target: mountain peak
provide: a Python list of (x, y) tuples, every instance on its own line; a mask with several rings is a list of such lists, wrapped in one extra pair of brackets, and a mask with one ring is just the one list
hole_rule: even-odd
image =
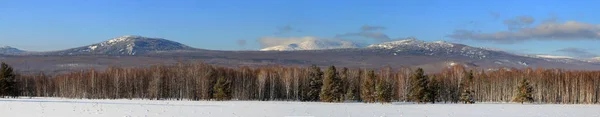
[(392, 54), (403, 53), (421, 54), (428, 55), (459, 56), (463, 56), (473, 58), (481, 59), (486, 58), (494, 54), (492, 53), (496, 51), (490, 51), (476, 47), (472, 47), (460, 44), (451, 43), (443, 41), (427, 42), (413, 38), (407, 38), (407, 39), (389, 42), (378, 44), (374, 44), (367, 47), (373, 49), (381, 49), (392, 50), (395, 52)]
[(63, 55), (93, 54), (116, 55), (134, 55), (143, 54), (148, 52), (159, 51), (184, 50), (189, 49), (194, 49), (186, 45), (176, 42), (160, 38), (152, 38), (140, 36), (132, 35), (126, 35), (108, 40), (103, 42), (83, 47), (75, 48), (59, 52), (58, 54)]
[(0, 46), (0, 54), (19, 54), (25, 52), (25, 51), (9, 46)]

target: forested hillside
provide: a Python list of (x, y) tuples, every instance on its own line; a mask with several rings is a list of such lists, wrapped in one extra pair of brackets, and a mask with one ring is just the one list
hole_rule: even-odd
[[(14, 73), (8, 65), (2, 65), (1, 94), (5, 96), (57, 97), (74, 98), (109, 99), (135, 99), (172, 100), (255, 100), (270, 101), (274, 100), (291, 101), (309, 101), (342, 102), (351, 101), (374, 102), (408, 101), (422, 103), (434, 103), (438, 102), (453, 103), (500, 102), (524, 102), (574, 104), (598, 104), (600, 97), (600, 71), (574, 71), (555, 69), (501, 69), (494, 71), (472, 70), (457, 66), (445, 68), (441, 73), (427, 74), (421, 69), (397, 68), (386, 67), (378, 69), (338, 68), (334, 66), (324, 69), (315, 66), (307, 67), (291, 67), (277, 66), (252, 68), (248, 67), (231, 68), (222, 67), (201, 63), (182, 63), (172, 66), (155, 66), (147, 68), (109, 68), (100, 72), (93, 69), (52, 76), (47, 76), (42, 73), (33, 75)], [(7, 85), (14, 88), (5, 88)]]

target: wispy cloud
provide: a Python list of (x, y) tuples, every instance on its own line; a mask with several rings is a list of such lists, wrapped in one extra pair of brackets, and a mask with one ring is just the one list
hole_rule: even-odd
[(364, 25), (360, 28), (360, 32), (351, 32), (342, 34), (338, 34), (335, 36), (336, 38), (353, 37), (362, 37), (372, 39), (374, 39), (380, 42), (385, 42), (393, 40), (387, 35), (383, 33), (379, 32), (372, 32), (375, 31), (384, 30), (387, 28), (382, 26), (376, 26)]
[(509, 31), (503, 31), (488, 33), (482, 33), (474, 31), (466, 30), (456, 30), (451, 34), (446, 36), (454, 39), (465, 40), (471, 40), (509, 44), (530, 40), (600, 40), (600, 25), (594, 24), (585, 23), (576, 21), (569, 21), (562, 23), (557, 23), (555, 17), (544, 21), (544, 22), (532, 27), (529, 26), (536, 20), (530, 17), (523, 16), (513, 19), (504, 21), (504, 24), (508, 26)]
[(273, 34), (279, 35), (280, 34), (284, 34), (294, 32), (303, 32), (300, 30), (296, 29), (293, 27), (289, 25), (285, 25), (287, 26), (277, 27), (277, 31)]
[(496, 19), (499, 19), (501, 15), (499, 13), (491, 11), (488, 11), (489, 15), (493, 16), (495, 20)]
[(509, 30), (519, 30), (525, 28), (526, 28), (535, 22), (535, 19), (533, 17), (529, 16), (519, 16), (513, 19), (508, 19), (503, 21), (503, 24), (507, 26)]
[(377, 26), (363, 25), (361, 28), (362, 31), (371, 31), (384, 30), (387, 28), (382, 26)]
[(245, 46), (247, 43), (247, 41), (245, 40), (237, 40), (237, 44), (240, 46)]
[(387, 35), (383, 33), (377, 32), (352, 32), (354, 33), (351, 33), (339, 34), (335, 36), (339, 38), (354, 36), (358, 36), (361, 37), (374, 39), (380, 42), (384, 42), (391, 41), (391, 38)]

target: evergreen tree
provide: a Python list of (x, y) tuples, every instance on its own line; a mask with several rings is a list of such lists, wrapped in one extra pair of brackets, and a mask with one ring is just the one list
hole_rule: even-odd
[(340, 102), (342, 98), (342, 93), (343, 95), (341, 84), (342, 86), (341, 79), (336, 70), (335, 66), (330, 66), (327, 70), (325, 76), (323, 80), (323, 84), (320, 96), (321, 101), (326, 102)]
[(376, 95), (377, 101), (382, 103), (386, 103), (391, 101), (391, 86), (383, 80), (379, 80), (379, 81), (376, 86)]
[(427, 87), (428, 81), (427, 77), (424, 73), (424, 72), (422, 68), (419, 68), (411, 75), (410, 80), (410, 88), (409, 99), (412, 101), (419, 103), (426, 102), (425, 96), (427, 93)]
[(340, 95), (341, 93), (341, 100), (339, 101), (343, 101), (346, 100), (346, 94), (347, 94), (349, 89), (351, 85), (350, 79), (348, 78), (349, 76), (348, 72), (349, 72), (348, 68), (344, 67), (343, 69), (342, 67), (342, 70), (339, 75), (340, 75), (340, 80), (341, 91)]
[[(342, 102), (343, 101), (344, 89), (343, 85), (344, 83), (340, 76), (339, 76), (337, 72), (334, 72), (336, 77), (333, 77), (333, 83), (331, 87), (331, 93), (333, 97), (333, 101), (340, 102)], [(334, 71), (335, 71), (335, 68), (336, 67), (331, 66), (334, 68)]]
[(439, 88), (440, 90), (439, 85), (440, 85), (438, 81), (437, 81), (435, 76), (431, 76), (431, 77), (427, 85), (426, 92), (425, 96), (424, 97), (427, 102), (435, 103), (436, 101), (436, 97), (438, 96)]
[(356, 88), (352, 85), (350, 85), (346, 91), (344, 98), (344, 100), (349, 101), (351, 101), (358, 100), (358, 98), (355, 93), (356, 92)]
[(320, 68), (315, 65), (312, 65), (310, 68), (309, 75), (308, 77), (309, 83), (304, 92), (303, 101), (317, 101), (320, 99), (319, 97), (322, 86), (322, 77), (323, 73), (320, 69)]
[(533, 96), (533, 87), (531, 86), (530, 85), (527, 79), (525, 79), (525, 78), (521, 80), (517, 88), (517, 96), (516, 94), (513, 100), (515, 102), (521, 102), (519, 103), (523, 104), (523, 102), (528, 102), (530, 103), (534, 101)]
[(367, 74), (367, 75), (362, 84), (361, 96), (363, 101), (368, 103), (372, 103), (376, 101), (375, 98), (374, 93), (375, 95), (375, 81), (374, 83), (375, 77), (376, 79), (375, 72), (372, 70), (370, 70)]
[(216, 82), (216, 83), (213, 88), (214, 92), (213, 94), (213, 98), (219, 101), (228, 100), (232, 99), (231, 98), (231, 93), (230, 82), (226, 80), (222, 75)]
[(16, 97), (20, 95), (16, 86), (16, 78), (15, 80), (16, 75), (15, 75), (12, 67), (7, 64), (3, 62), (0, 65), (0, 96), (5, 96)]
[(460, 100), (462, 102), (465, 104), (471, 104), (475, 103), (475, 101), (473, 97), (473, 94), (474, 92), (471, 87), (473, 80), (473, 72), (472, 70), (465, 74), (465, 76), (460, 84), (461, 91)]

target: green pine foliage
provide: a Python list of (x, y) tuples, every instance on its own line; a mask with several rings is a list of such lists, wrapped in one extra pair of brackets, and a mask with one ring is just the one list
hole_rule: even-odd
[(520, 102), (522, 105), (525, 101), (526, 102), (532, 103), (534, 100), (532, 94), (533, 96), (533, 87), (530, 85), (528, 80), (526, 79), (522, 79), (519, 84), (517, 88), (517, 93), (514, 98), (513, 101), (514, 102)]
[(349, 86), (347, 90), (346, 91), (345, 95), (344, 96), (344, 100), (347, 101), (354, 101), (360, 99), (356, 96), (355, 91), (356, 93), (356, 88), (353, 86)]
[(376, 86), (376, 98), (378, 102), (383, 103), (387, 103), (391, 102), (391, 86), (386, 82), (380, 79)]
[(427, 77), (424, 73), (423, 69), (422, 68), (418, 68), (412, 75), (409, 80), (410, 80), (409, 100), (414, 102), (421, 103), (425, 102), (427, 101), (425, 97), (427, 93), (427, 87), (428, 81)]
[(320, 95), (320, 100), (324, 102), (341, 102), (342, 100), (343, 93), (342, 90), (342, 81), (335, 67), (334, 66), (330, 66), (327, 70), (325, 74), (325, 76), (323, 80), (323, 84)]
[(460, 84), (461, 91), (460, 100), (460, 101), (465, 104), (471, 104), (475, 103), (475, 100), (473, 95), (474, 91), (473, 92), (471, 85), (472, 87), (473, 77), (473, 72), (472, 70), (467, 73), (466, 73), (464, 78)]
[(320, 69), (320, 68), (315, 65), (311, 65), (308, 77), (309, 82), (308, 87), (307, 86), (302, 97), (302, 101), (319, 101), (320, 98), (319, 97), (323, 83), (323, 73)]
[(231, 95), (230, 81), (227, 81), (222, 75), (217, 81), (213, 88), (214, 91), (213, 96), (214, 99), (219, 101), (230, 100), (232, 96)]
[(367, 74), (367, 75), (362, 84), (361, 95), (362, 100), (365, 102), (369, 103), (373, 103), (376, 101), (375, 96), (375, 78), (376, 80), (375, 72), (372, 70), (370, 70)]
[(439, 86), (440, 84), (438, 80), (437, 81), (435, 76), (431, 76), (431, 77), (426, 87), (426, 93), (424, 97), (424, 99), (428, 102), (435, 103), (436, 101), (436, 99), (439, 93), (438, 93), (440, 89)]
[(19, 92), (16, 86), (17, 82), (16, 81), (16, 76), (14, 72), (12, 67), (7, 64), (3, 62), (0, 65), (0, 96), (6, 96), (15, 97), (19, 96)]

